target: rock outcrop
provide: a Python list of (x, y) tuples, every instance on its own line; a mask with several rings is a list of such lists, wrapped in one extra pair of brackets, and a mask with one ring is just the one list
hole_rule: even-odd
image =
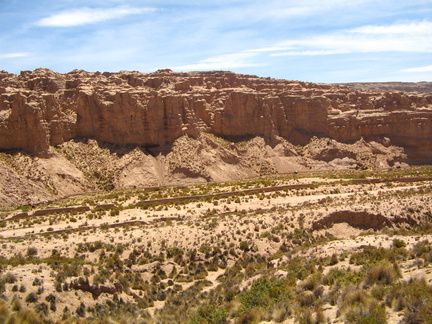
[(88, 138), (115, 144), (129, 144), (155, 146), (171, 145), (176, 139), (185, 134), (195, 137), (203, 131), (233, 139), (241, 139), (248, 136), (263, 136), (269, 143), (280, 137), (294, 144), (307, 144), (313, 136), (332, 138), (343, 143), (352, 143), (362, 138), (367, 141), (386, 142), (405, 148), (410, 162), (431, 162), (432, 156), (432, 94), (354, 90), (346, 86), (319, 84), (263, 78), (226, 72), (209, 72), (175, 73), (170, 70), (162, 70), (149, 74), (136, 72), (102, 73), (92, 73), (76, 70), (66, 74), (59, 74), (46, 69), (38, 69), (34, 71), (25, 71), (18, 75), (12, 75), (5, 72), (0, 73), (0, 150), (21, 149), (43, 156), (49, 153), (50, 147), (78, 137)]
[(312, 223), (312, 230), (318, 230), (327, 229), (338, 223), (345, 223), (353, 227), (366, 230), (368, 229), (379, 230), (385, 227), (399, 226), (402, 224), (408, 224), (412, 226), (418, 223), (416, 220), (409, 216), (405, 218), (397, 216), (395, 217), (389, 218), (379, 214), (375, 214), (364, 211), (358, 211), (343, 210), (339, 211), (336, 211)]

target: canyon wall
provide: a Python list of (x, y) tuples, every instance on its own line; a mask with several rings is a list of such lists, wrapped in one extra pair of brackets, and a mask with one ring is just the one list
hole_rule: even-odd
[(51, 148), (75, 138), (87, 138), (115, 144), (133, 144), (151, 147), (161, 147), (170, 145), (185, 133), (195, 138), (202, 132), (210, 133), (230, 139), (237, 140), (260, 135), (270, 144), (280, 137), (293, 144), (307, 144), (313, 136), (330, 138), (342, 143), (353, 143), (361, 139), (403, 147), (407, 155), (407, 161), (413, 163), (432, 163), (432, 93), (367, 91), (355, 90), (347, 86), (320, 84), (264, 78), (219, 71), (209, 72), (176, 73), (170, 70), (160, 70), (150, 74), (136, 72), (94, 73), (76, 70), (66, 74), (55, 73), (47, 69), (38, 69), (34, 71), (23, 71), (19, 76), (0, 71), (0, 150), (23, 150), (39, 156), (49, 156)]

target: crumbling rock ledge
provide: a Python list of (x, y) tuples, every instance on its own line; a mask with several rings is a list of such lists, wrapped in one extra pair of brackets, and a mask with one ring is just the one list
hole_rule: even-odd
[(51, 146), (56, 146), (73, 139), (82, 137), (115, 144), (130, 144), (160, 147), (171, 144), (184, 134), (194, 137), (203, 132), (234, 138), (249, 136), (260, 136), (271, 142), (280, 137), (294, 144), (307, 144), (313, 136), (332, 138), (338, 142), (353, 143), (362, 138), (403, 147), (408, 155), (408, 161), (415, 163), (429, 163), (432, 159), (432, 93), (384, 91), (365, 91), (355, 90), (347, 86), (322, 84), (264, 78), (221, 71), (205, 72), (177, 73), (170, 70), (160, 70), (150, 74), (123, 71), (118, 73), (94, 73), (76, 70), (66, 74), (56, 73), (47, 69), (38, 69), (33, 71), (23, 71), (19, 76), (0, 71), (0, 150), (22, 149), (40, 156), (48, 156)]

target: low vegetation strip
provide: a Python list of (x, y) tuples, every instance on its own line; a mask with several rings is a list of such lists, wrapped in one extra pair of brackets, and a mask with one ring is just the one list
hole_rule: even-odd
[(61, 208), (43, 209), (34, 211), (33, 216), (43, 216), (51, 214), (60, 213), (78, 212), (89, 211), (90, 209), (90, 207), (86, 206), (79, 206), (75, 207), (65, 207)]
[[(269, 192), (285, 190), (290, 190), (314, 188), (318, 187), (318, 184), (310, 183), (298, 184), (289, 185), (273, 186), (258, 188), (245, 189), (241, 190), (218, 193), (202, 195), (197, 195), (176, 197), (157, 199), (139, 201), (134, 205), (138, 207), (151, 204), (159, 204), (172, 203), (193, 200), (197, 200), (209, 198), (216, 198), (240, 195), (245, 194)], [(408, 183), (413, 182), (432, 181), (432, 177), (405, 177), (403, 178), (383, 178), (361, 179), (352, 179), (344, 182), (352, 184), (371, 184), (382, 183), (401, 182)]]
[(302, 184), (288, 185), (257, 188), (248, 189), (211, 194), (176, 197), (159, 199), (140, 201), (134, 205), (138, 207), (149, 204), (157, 204), (172, 203), (191, 200), (197, 200), (209, 198), (217, 198), (233, 196), (244, 194), (255, 193), (259, 193), (277, 191), (288, 189), (304, 189), (316, 187), (317, 185), (310, 183), (308, 184)]
[[(317, 188), (320, 184), (312, 183), (308, 183), (304, 184), (298, 184), (274, 186), (270, 186), (258, 188), (254, 188), (232, 191), (201, 195), (194, 195), (144, 200), (135, 203), (136, 208), (148, 205), (164, 204), (188, 201), (194, 201), (212, 198), (218, 198), (248, 194), (270, 192), (286, 190), (295, 190), (302, 189)], [(98, 210), (115, 209), (119, 207), (114, 204), (101, 204), (92, 208), (89, 206), (77, 206), (57, 208), (42, 209), (36, 210), (32, 213), (27, 212), (23, 212), (4, 219), (0, 220), (0, 224), (13, 220), (26, 218), (36, 216), (44, 216), (59, 213), (84, 212), (82, 211)], [(353, 184), (373, 184), (382, 183), (401, 182), (406, 183), (432, 181), (432, 177), (395, 177), (391, 178), (379, 178), (357, 179), (343, 180), (344, 183)], [(153, 190), (159, 190), (162, 188), (156, 187), (145, 188), (144, 191)]]
[(432, 181), (432, 177), (400, 177), (396, 178), (382, 178), (362, 179), (353, 179), (349, 181), (350, 183), (355, 184), (365, 184), (384, 183), (399, 182), (408, 183), (415, 182)]

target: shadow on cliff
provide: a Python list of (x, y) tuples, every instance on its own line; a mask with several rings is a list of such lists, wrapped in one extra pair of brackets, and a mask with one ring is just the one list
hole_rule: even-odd
[[(137, 149), (143, 153), (155, 157), (161, 154), (165, 155), (169, 153), (172, 149), (172, 144), (170, 143), (162, 145), (149, 145), (127, 144), (115, 144), (99, 140), (95, 140), (98, 147), (101, 149), (109, 150), (110, 154), (115, 155), (120, 158), (128, 154)], [(94, 140), (89, 138), (75, 138), (70, 141), (75, 143), (88, 144), (88, 140)]]

